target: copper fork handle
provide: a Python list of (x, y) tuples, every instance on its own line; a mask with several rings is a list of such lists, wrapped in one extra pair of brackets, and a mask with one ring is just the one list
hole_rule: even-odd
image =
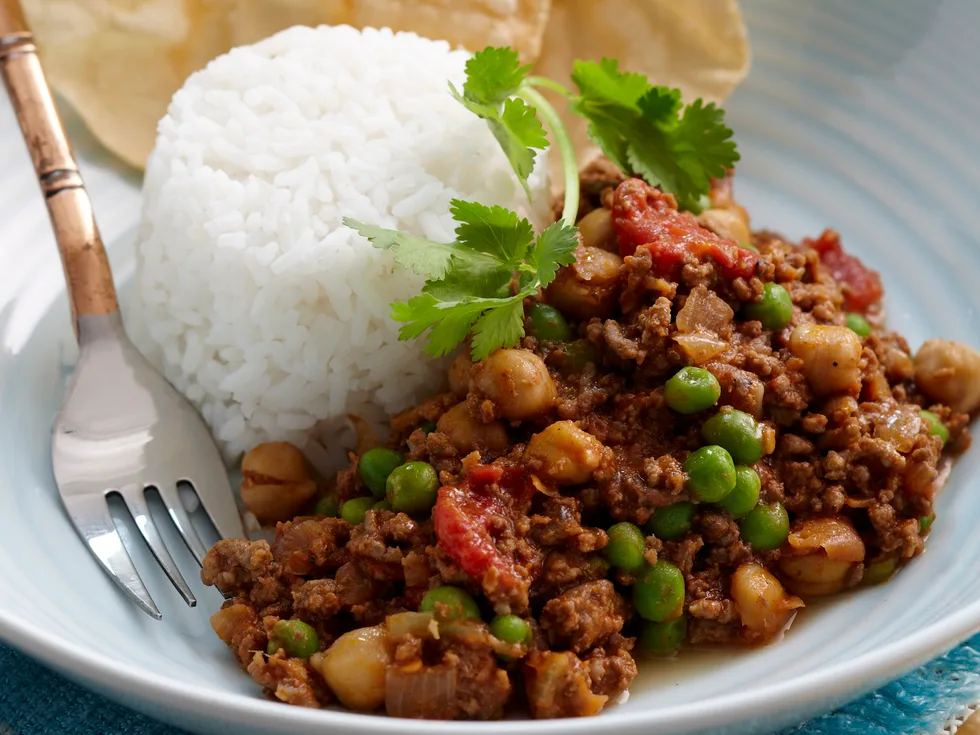
[(95, 222), (91, 205), (59, 115), (43, 73), (33, 39), (17, 0), (0, 0), (0, 71), (30, 154), (40, 186), (45, 197), (62, 261), (75, 325), (79, 316), (107, 314), (118, 310), (115, 288), (105, 249)]

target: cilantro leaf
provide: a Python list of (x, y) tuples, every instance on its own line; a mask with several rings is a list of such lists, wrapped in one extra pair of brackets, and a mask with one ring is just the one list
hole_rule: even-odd
[(424, 348), (427, 353), (436, 357), (448, 354), (464, 341), (474, 326), (474, 320), (480, 318), (483, 308), (473, 305), (461, 303), (448, 310), (446, 315), (439, 321), (433, 324), (429, 332), (428, 339)]
[(578, 244), (577, 229), (559, 221), (548, 227), (537, 239), (527, 261), (536, 269), (538, 285), (545, 287), (553, 281), (559, 267), (572, 264), (575, 260), (574, 251)]
[(424, 348), (427, 354), (436, 357), (449, 353), (465, 339), (474, 322), (493, 300), (479, 299), (468, 302), (464, 300), (442, 301), (430, 294), (424, 293), (405, 302), (396, 302), (391, 305), (391, 317), (396, 321), (404, 323), (399, 332), (400, 340), (416, 339), (429, 330), (429, 338)]
[(650, 87), (646, 77), (642, 74), (618, 71), (618, 60), (604, 58), (599, 63), (580, 61), (574, 63), (571, 78), (579, 89), (582, 97), (581, 102), (586, 109), (613, 108), (620, 107), (637, 112), (637, 101)]
[(500, 119), (487, 119), (490, 128), (518, 176), (526, 194), (530, 197), (527, 181), (534, 168), (536, 157), (536, 150), (544, 150), (549, 146), (541, 123), (536, 116), (536, 111), (519, 98), (506, 100)]
[(488, 47), (469, 58), (465, 67), (467, 76), (461, 93), (450, 81), (449, 86), (454, 98), (487, 123), (508, 159), (528, 197), (530, 193), (527, 180), (533, 170), (537, 151), (547, 148), (548, 142), (535, 108), (530, 106), (522, 99), (515, 97), (526, 78), (530, 65), (521, 66), (517, 52), (509, 47)]
[(488, 47), (474, 54), (466, 63), (465, 68), (467, 77), (463, 90), (465, 99), (483, 105), (497, 105), (513, 95), (523, 82), (531, 65), (521, 66), (517, 52), (509, 47)]
[(638, 100), (650, 87), (644, 75), (619, 72), (617, 60), (604, 59), (598, 63), (578, 61), (574, 63), (572, 79), (580, 91), (580, 96), (573, 101), (573, 111), (589, 120), (588, 135), (615, 164), (625, 171), (630, 171), (627, 153), (630, 121), (640, 114)]
[(581, 94), (573, 101), (573, 109), (589, 121), (589, 135), (611, 160), (630, 175), (640, 175), (650, 183), (674, 194), (682, 208), (693, 209), (700, 197), (708, 193), (711, 178), (722, 176), (739, 158), (730, 130), (724, 123), (723, 111), (712, 103), (705, 104), (700, 99), (684, 107), (679, 90), (649, 85), (644, 76), (619, 71), (617, 62), (605, 59), (600, 62), (576, 62), (572, 77)]
[(686, 173), (698, 190), (706, 193), (710, 187), (710, 179), (723, 177), (727, 171), (740, 158), (733, 138), (733, 131), (724, 124), (724, 111), (713, 103), (705, 103), (700, 98), (686, 107), (677, 128), (673, 133), (674, 148), (677, 153), (678, 167)]
[(474, 360), (482, 360), (501, 346), (511, 346), (517, 344), (524, 335), (523, 318), (524, 314), (522, 293), (508, 302), (485, 312), (473, 325), (472, 356)]
[(450, 213), (459, 224), (456, 230), (457, 245), (471, 250), (491, 254), (498, 258), (500, 262), (511, 266), (513, 270), (523, 257), (534, 238), (532, 227), (528, 219), (519, 219), (516, 213), (496, 205), (490, 207), (477, 203), (454, 199), (451, 203)]
[(528, 148), (542, 150), (547, 148), (549, 144), (542, 123), (537, 117), (535, 108), (528, 106), (524, 100), (518, 97), (505, 100), (501, 117), (502, 123), (510, 130), (513, 136)]
[(413, 271), (417, 274), (439, 280), (445, 276), (450, 266), (454, 252), (453, 245), (431, 241), (425, 238), (397, 231), (366, 224), (350, 218), (343, 218), (343, 224), (353, 229), (372, 242), (374, 246), (380, 249), (391, 250), (397, 263)]
[(502, 298), (510, 295), (509, 286), (513, 278), (513, 271), (506, 267), (497, 265), (485, 267), (466, 260), (462, 260), (455, 264), (452, 270), (445, 278), (438, 280), (428, 280), (422, 291), (428, 293), (443, 301), (455, 301), (470, 295), (480, 298)]
[[(483, 359), (496, 349), (514, 346), (524, 335), (523, 300), (554, 280), (558, 268), (574, 261), (573, 252), (578, 243), (576, 229), (562, 221), (553, 224), (535, 238), (530, 223), (508, 209), (453, 199), (450, 212), (458, 224), (454, 244), (430, 243), (424, 239), (369, 226), (348, 220), (377, 247), (400, 252), (418, 268), (432, 261), (440, 265), (437, 277), (430, 273), (422, 293), (406, 302), (391, 304), (391, 318), (404, 324), (398, 333), (401, 339), (414, 339), (428, 333), (425, 352), (437, 357), (452, 351), (472, 333), (471, 351), (474, 360)], [(425, 252), (426, 244), (439, 254), (433, 256)]]
[(400, 339), (405, 340), (418, 338), (429, 328), (443, 317), (438, 308), (439, 300), (430, 294), (424, 293), (411, 299), (407, 302), (395, 302), (391, 304), (390, 314), (393, 320), (405, 323), (399, 333)]

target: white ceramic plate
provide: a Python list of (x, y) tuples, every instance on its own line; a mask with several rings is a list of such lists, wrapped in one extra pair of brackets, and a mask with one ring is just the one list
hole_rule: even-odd
[[(975, 0), (825, 0), (820, 3), (749, 0), (747, 14), (755, 45), (755, 70), (728, 107), (743, 156), (736, 188), (758, 224), (800, 237), (833, 225), (843, 233), (845, 245), (883, 273), (891, 320), (916, 345), (931, 334), (979, 344), (980, 256), (977, 193), (980, 189), (980, 50), (973, 39), (980, 17)], [(287, 707), (263, 700), (208, 629), (207, 616), (221, 602), (214, 591), (196, 588), (202, 606), (188, 611), (160, 575), (146, 575), (165, 620), (155, 623), (123, 600), (77, 540), (59, 505), (50, 471), (47, 434), (74, 351), (60, 269), (28, 161), (5, 101), (0, 104), (0, 489), (0, 637), (77, 680), (125, 704), (195, 731), (251, 733), (456, 733), (501, 731), (501, 724), (409, 722)], [(512, 735), (568, 734), (609, 728), (621, 733), (763, 732), (803, 719), (869, 691), (980, 629), (980, 582), (973, 561), (980, 557), (979, 448), (961, 459), (942, 498), (928, 551), (889, 585), (853, 594), (806, 612), (783, 643), (763, 650), (646, 664), (629, 702), (596, 720), (506, 723)], [(118, 280), (125, 283), (133, 268), (132, 242), (124, 236), (139, 216), (137, 179), (120, 174), (76, 126), (72, 130)]]

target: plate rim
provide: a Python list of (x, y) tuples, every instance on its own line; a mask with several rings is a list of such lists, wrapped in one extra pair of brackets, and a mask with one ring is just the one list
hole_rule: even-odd
[[(699, 729), (744, 724), (759, 717), (774, 720), (796, 711), (802, 713), (829, 701), (849, 702), (868, 690), (868, 682), (890, 681), (980, 632), (980, 600), (951, 615), (882, 648), (846, 662), (807, 673), (752, 693), (725, 694), (704, 701), (633, 712), (608, 711), (597, 718), (507, 721), (507, 731), (513, 735), (544, 735), (592, 733), (597, 723), (639, 728), (659, 727), (687, 733), (695, 722)], [(329, 710), (309, 710), (230, 691), (218, 701), (194, 689), (193, 685), (114, 659), (65, 637), (39, 633), (26, 621), (0, 607), (0, 640), (79, 682), (96, 682), (115, 694), (138, 696), (135, 709), (147, 701), (159, 708), (172, 707), (179, 700), (190, 713), (206, 712), (227, 722), (242, 722), (284, 732), (317, 732), (330, 725), (361, 735), (398, 732), (407, 735), (446, 735), (463, 732), (485, 733), (500, 729), (500, 721), (477, 722), (410, 720)]]
[[(750, 691), (715, 695), (703, 701), (626, 711), (612, 709), (595, 718), (495, 722), (451, 722), (407, 720), (328, 710), (319, 712), (268, 701), (255, 694), (227, 691), (216, 698), (190, 682), (116, 659), (94, 646), (56, 630), (49, 633), (0, 599), (0, 641), (88, 688), (95, 688), (98, 694), (153, 717), (168, 710), (182, 710), (185, 721), (192, 717), (203, 727), (234, 723), (285, 733), (319, 733), (333, 728), (339, 733), (363, 735), (450, 735), (456, 733), (496, 733), (506, 728), (508, 735), (582, 735), (613, 726), (628, 728), (630, 733), (661, 731), (692, 733), (703, 729), (748, 727), (753, 720), (786, 723), (856, 698), (930, 660), (980, 631), (980, 598), (875, 649), (839, 663), (829, 664)], [(98, 172), (82, 158), (82, 168), (93, 192), (97, 187)], [(112, 258), (112, 245), (125, 230), (106, 238)]]

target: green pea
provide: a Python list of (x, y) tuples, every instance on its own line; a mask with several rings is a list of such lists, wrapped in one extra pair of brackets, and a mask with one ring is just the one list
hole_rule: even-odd
[(871, 327), (867, 320), (860, 314), (851, 312), (846, 314), (845, 320), (846, 326), (861, 337), (868, 337), (871, 333)]
[(645, 537), (639, 527), (629, 522), (620, 522), (609, 528), (607, 532), (609, 539), (608, 543), (602, 550), (604, 556), (613, 567), (628, 571), (633, 571), (642, 567), (644, 563), (644, 556), (646, 545)]
[(572, 339), (573, 334), (571, 328), (559, 310), (549, 305), (541, 303), (535, 303), (527, 309), (527, 315), (530, 321), (530, 334), (543, 341), (555, 341), (566, 342)]
[(401, 465), (391, 472), (387, 480), (387, 499), (393, 510), (410, 514), (427, 511), (435, 504), (439, 487), (438, 474), (432, 465), (418, 460)]
[(423, 430), (427, 435), (435, 431), (437, 427), (436, 422), (425, 420), (420, 423), (419, 428)]
[(933, 513), (919, 518), (920, 524), (920, 535), (924, 535), (928, 534), (935, 519), (935, 514)]
[(720, 445), (728, 451), (735, 462), (742, 465), (752, 465), (759, 461), (763, 455), (763, 426), (749, 414), (726, 406), (722, 408), (703, 424), (701, 434), (706, 443)]
[(664, 656), (672, 654), (682, 645), (687, 635), (687, 617), (683, 615), (666, 622), (645, 622), (639, 637), (639, 644), (642, 651), (655, 656)]
[(760, 252), (756, 246), (751, 243), (747, 242), (738, 243), (739, 247), (753, 251), (757, 253)]
[(664, 397), (668, 406), (675, 411), (682, 414), (690, 414), (705, 410), (715, 405), (720, 397), (721, 393), (721, 387), (716, 377), (707, 370), (697, 367), (684, 367), (666, 382), (664, 392)]
[(383, 448), (373, 448), (363, 454), (358, 463), (358, 473), (365, 484), (375, 497), (380, 498), (385, 494), (386, 481), (391, 472), (403, 463), (402, 455), (394, 450)]
[(730, 513), (732, 517), (738, 519), (745, 515), (758, 504), (761, 488), (761, 480), (757, 472), (751, 466), (737, 465), (736, 469), (736, 482), (735, 487), (727, 496), (717, 503)]
[(897, 567), (897, 560), (894, 556), (886, 559), (875, 562), (866, 567), (862, 580), (862, 584), (869, 586), (880, 584), (891, 578), (895, 572)]
[(528, 621), (514, 614), (497, 615), (492, 621), (490, 626), (491, 634), (503, 642), (513, 644), (530, 643), (532, 636), (532, 629)]
[(633, 584), (633, 604), (640, 616), (646, 620), (657, 622), (665, 622), (679, 617), (683, 612), (685, 593), (685, 585), (683, 573), (673, 564), (664, 560), (658, 560), (656, 564), (646, 567), (639, 575)]
[(681, 501), (665, 507), (657, 508), (649, 520), (647, 527), (648, 531), (662, 541), (673, 541), (682, 537), (691, 529), (694, 510), (694, 504), (687, 501)]
[(920, 410), (920, 416), (928, 425), (930, 434), (936, 436), (940, 437), (944, 445), (949, 441), (949, 433), (948, 429), (935, 413), (927, 410)]
[(692, 452), (684, 463), (684, 470), (688, 476), (688, 491), (694, 499), (701, 502), (718, 502), (734, 489), (736, 482), (735, 464), (730, 454), (721, 446), (709, 445)]
[(317, 515), (333, 517), (337, 517), (339, 512), (339, 504), (336, 496), (332, 495), (327, 495), (319, 499), (314, 509), (314, 513)]
[(387, 500), (382, 500), (377, 502), (372, 505), (371, 510), (385, 510), (389, 511), (393, 509), (390, 504)]
[(788, 536), (790, 528), (788, 513), (780, 503), (758, 505), (746, 514), (740, 522), (740, 527), (742, 538), (754, 548), (760, 550), (768, 550), (775, 549), (782, 545)]
[(744, 308), (744, 314), (747, 319), (760, 321), (764, 328), (774, 331), (779, 331), (786, 327), (792, 318), (793, 308), (792, 300), (784, 287), (774, 283), (765, 283), (762, 299), (758, 302), (746, 304)]
[(439, 620), (451, 620), (476, 619), (480, 618), (480, 610), (474, 599), (466, 592), (458, 587), (450, 586), (441, 586), (430, 590), (424, 595), (419, 608), (420, 612), (426, 612), (433, 613)]
[(267, 653), (272, 655), (281, 648), (286, 652), (287, 656), (306, 659), (318, 651), (318, 638), (314, 629), (308, 624), (298, 620), (280, 620), (274, 624), (267, 648)]
[(371, 509), (376, 501), (371, 497), (360, 497), (346, 501), (341, 505), (340, 512), (341, 518), (352, 525), (359, 525), (363, 523), (367, 512)]

